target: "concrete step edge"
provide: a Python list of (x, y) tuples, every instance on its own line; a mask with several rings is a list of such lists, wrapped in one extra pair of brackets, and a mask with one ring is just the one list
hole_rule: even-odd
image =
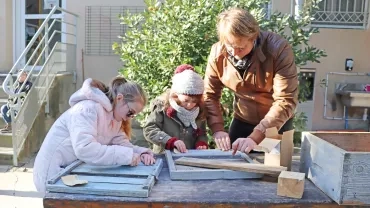
[(1, 137), (2, 136), (5, 136), (12, 137), (12, 133), (11, 132), (9, 133), (2, 133), (0, 132)]
[(0, 147), (0, 155), (7, 155), (12, 156), (13, 154), (13, 148)]

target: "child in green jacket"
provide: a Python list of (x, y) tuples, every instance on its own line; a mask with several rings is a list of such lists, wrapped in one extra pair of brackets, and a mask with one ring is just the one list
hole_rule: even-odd
[(202, 77), (194, 71), (193, 65), (184, 64), (177, 67), (174, 75), (172, 79), (172, 85), (171, 90), (167, 91), (161, 96), (153, 100), (151, 104), (151, 112), (144, 126), (144, 135), (147, 140), (154, 144), (153, 149), (154, 153), (162, 153), (165, 149), (172, 150), (175, 148), (182, 153), (187, 152), (188, 149), (207, 149), (208, 147), (207, 143), (208, 139), (206, 133), (206, 122), (203, 99), (204, 83)]

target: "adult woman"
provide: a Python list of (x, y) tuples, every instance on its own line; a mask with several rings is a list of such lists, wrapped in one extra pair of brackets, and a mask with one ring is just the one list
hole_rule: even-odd
[[(220, 41), (212, 46), (205, 75), (205, 104), (208, 112), (207, 123), (213, 133), (216, 144), (220, 149), (227, 150), (231, 149), (230, 140), (232, 144), (232, 149), (244, 152), (248, 152), (264, 139), (266, 128), (277, 127), (281, 132), (293, 129), (292, 120), (297, 103), (298, 91), (297, 71), (295, 66), (293, 50), (287, 41), (275, 33), (260, 31), (258, 23), (253, 16), (243, 9), (234, 8), (219, 14), (217, 26)], [(224, 86), (234, 91), (234, 117), (229, 130), (229, 134), (225, 132), (220, 103), (221, 91)]]
[(34, 168), (34, 182), (38, 191), (44, 192), (46, 181), (77, 159), (78, 159), (90, 164), (99, 165), (129, 165), (136, 166), (141, 161), (148, 165), (155, 163), (152, 152), (148, 149), (132, 145), (129, 141), (130, 135), (130, 119), (142, 110), (147, 101), (147, 99), (142, 89), (138, 84), (128, 81), (122, 77), (117, 77), (112, 80), (110, 87), (106, 87), (104, 84), (96, 80), (88, 79), (84, 82), (82, 88), (73, 94), (69, 101), (71, 108), (61, 115), (51, 128), (46, 137), (36, 158)]

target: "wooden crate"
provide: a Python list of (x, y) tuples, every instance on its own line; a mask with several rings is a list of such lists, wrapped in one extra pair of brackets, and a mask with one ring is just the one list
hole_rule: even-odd
[[(84, 194), (88, 193), (89, 194), (109, 196), (143, 197), (148, 197), (152, 187), (153, 187), (163, 166), (163, 160), (158, 158), (153, 166), (146, 166), (141, 163), (137, 167), (125, 166), (98, 166), (88, 165), (78, 160), (73, 163), (49, 181), (46, 187), (48, 192), (65, 193)], [(89, 182), (84, 185), (71, 187), (67, 186), (62, 182), (61, 177), (68, 174), (75, 175), (81, 180), (86, 180)]]
[(262, 178), (263, 174), (247, 172), (222, 169), (212, 169), (195, 167), (179, 165), (175, 164), (175, 160), (182, 157), (187, 157), (209, 159), (227, 160), (230, 161), (239, 162), (258, 163), (253, 161), (250, 157), (243, 153), (237, 152), (236, 156), (232, 156), (232, 151), (226, 151), (226, 152), (219, 150), (212, 149), (214, 150), (190, 150), (186, 153), (175, 153), (168, 150), (165, 152), (169, 170), (171, 180), (197, 180), (220, 179), (243, 179), (258, 178)]
[(358, 204), (370, 204), (370, 133), (359, 132), (355, 133), (349, 132), (336, 133), (330, 132), (323, 133), (303, 132), (302, 136), (301, 157), (300, 171), (306, 173), (306, 175), (314, 184), (335, 201), (339, 204), (347, 205)]

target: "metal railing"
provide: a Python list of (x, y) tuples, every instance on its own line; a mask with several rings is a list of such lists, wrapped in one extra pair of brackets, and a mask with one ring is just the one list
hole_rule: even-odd
[(369, 13), (369, 0), (318, 0), (318, 10), (314, 14), (315, 20), (311, 22), (313, 26), (318, 27), (341, 28), (362, 29), (366, 29), (368, 25)]
[[(24, 145), (26, 139), (42, 106), (46, 103), (46, 111), (48, 111), (48, 91), (55, 77), (58, 72), (72, 70), (75, 74), (76, 66), (77, 25), (78, 15), (56, 6), (55, 6), (45, 19), (16, 62), (3, 82), (3, 89), (9, 96), (10, 100), (9, 104), (12, 121), (13, 162), (16, 167), (18, 164), (18, 157)], [(21, 85), (18, 80), (20, 72), (27, 71), (27, 78)], [(53, 19), (51, 25), (49, 22), (56, 11), (62, 12), (63, 19)], [(34, 83), (28, 93), (22, 92), (25, 87), (27, 81)], [(51, 30), (57, 21), (61, 24), (61, 30), (54, 30), (50, 36)], [(62, 38), (61, 42), (55, 40), (57, 33), (63, 36), (68, 36), (68, 38)], [(73, 23), (65, 21), (65, 14), (75, 22)], [(66, 32), (67, 28), (73, 28), (71, 32)], [(39, 41), (36, 47), (32, 48), (36, 41)], [(16, 73), (18, 76), (13, 80)], [(57, 42), (52, 45), (53, 41)], [(34, 64), (30, 65), (33, 60)], [(24, 97), (22, 101), (20, 97)]]

